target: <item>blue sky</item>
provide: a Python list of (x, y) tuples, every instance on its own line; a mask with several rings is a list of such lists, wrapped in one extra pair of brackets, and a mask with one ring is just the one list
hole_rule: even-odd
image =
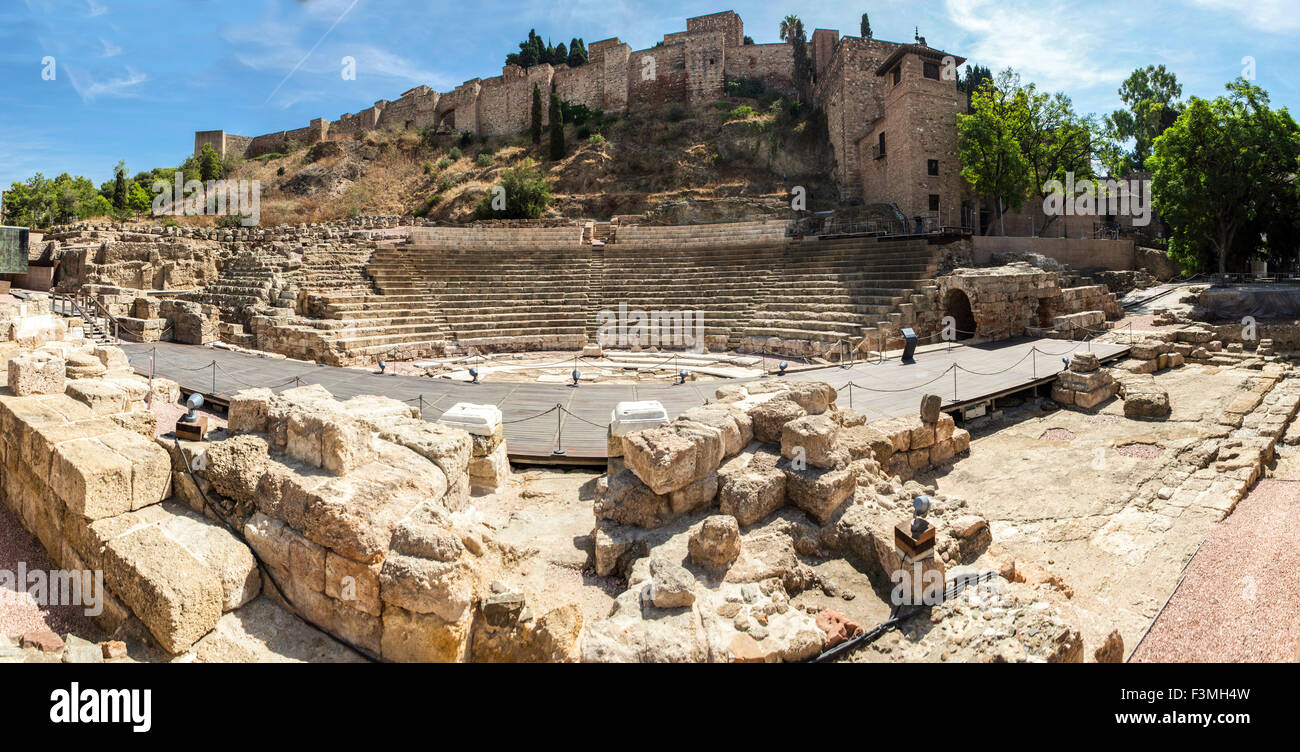
[[(245, 136), (305, 126), (314, 116), (334, 119), (423, 83), (443, 92), (467, 79), (499, 74), (503, 59), (532, 28), (557, 42), (581, 35), (588, 43), (616, 35), (636, 49), (650, 46), (666, 33), (685, 29), (685, 17), (731, 9), (743, 16), (746, 33), (759, 42), (776, 42), (779, 19), (789, 11), (799, 14), (807, 28), (834, 28), (856, 36), (861, 12), (869, 11), (876, 37), (908, 42), (916, 25), (931, 44), (998, 70), (1009, 65), (1042, 87), (1068, 92), (1082, 112), (1106, 113), (1120, 105), (1115, 90), (1133, 68), (1162, 62), (1177, 74), (1186, 95), (1217, 96), (1225, 82), (1241, 74), (1246, 55), (1255, 59), (1256, 82), (1270, 92), (1274, 101), (1300, 116), (1300, 56), (1293, 41), (1300, 37), (1300, 0), (928, 0), (924, 2), (691, 2), (624, 0), (421, 2), (403, 0), (3, 0), (0, 15), (0, 186), (41, 171), (49, 177), (65, 171), (105, 181), (120, 158), (131, 172), (179, 163), (192, 149), (194, 130), (222, 128)], [(356, 58), (356, 80), (342, 80), (342, 57)], [(45, 57), (54, 57), (54, 80), (42, 80)]]

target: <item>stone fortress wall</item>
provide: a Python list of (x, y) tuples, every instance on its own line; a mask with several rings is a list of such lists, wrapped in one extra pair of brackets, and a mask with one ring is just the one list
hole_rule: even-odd
[[(469, 132), (479, 137), (503, 136), (527, 130), (534, 85), (547, 94), (553, 86), (563, 100), (612, 113), (653, 110), (675, 105), (695, 107), (723, 98), (726, 80), (754, 79), (788, 96), (795, 96), (792, 44), (745, 44), (742, 18), (730, 10), (687, 19), (685, 31), (668, 34), (654, 47), (636, 51), (616, 37), (590, 44), (588, 64), (575, 68), (545, 64), (527, 69), (508, 64), (497, 77), (469, 80), (444, 94), (421, 85), (411, 89), (394, 101), (378, 100), (370, 107), (332, 121), (320, 118), (301, 128), (246, 138), (218, 130), (195, 132), (195, 153), (210, 143), (218, 152), (255, 157), (282, 150), (289, 141), (306, 144), (351, 137), (362, 131), (380, 128), (432, 128), (446, 132)], [(812, 101), (827, 113), (831, 145), (836, 159), (835, 175), (841, 199), (896, 202), (907, 217), (932, 213), (937, 195), (940, 217), (969, 197), (957, 164), (955, 115), (966, 102), (952, 77), (926, 77), (931, 63), (948, 72), (965, 60), (928, 47), (922, 39), (913, 45), (840, 35), (836, 30), (816, 29), (808, 44), (814, 72)], [(890, 146), (884, 156), (872, 152), (882, 130)], [(930, 174), (929, 160), (938, 160), (939, 174)]]

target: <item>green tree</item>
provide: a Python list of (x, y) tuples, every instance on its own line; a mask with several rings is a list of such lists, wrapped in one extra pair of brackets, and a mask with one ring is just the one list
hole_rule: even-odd
[(957, 89), (967, 95), (967, 109), (969, 113), (971, 98), (976, 90), (980, 89), (984, 82), (993, 80), (992, 72), (988, 67), (977, 65), (967, 65), (958, 76)]
[(211, 180), (217, 180), (222, 178), (222, 162), (221, 157), (210, 144), (205, 144), (202, 148), (198, 159), (199, 165), (200, 180), (205, 182)]
[(549, 156), (552, 161), (564, 158), (565, 153), (564, 128), (560, 96), (553, 92), (550, 96), (549, 119), (549, 129), (550, 133), (549, 144)]
[(539, 85), (535, 83), (533, 88), (532, 99), (530, 130), (532, 143), (540, 146), (543, 127), (543, 113), (542, 98)]
[(551, 187), (533, 161), (529, 158), (515, 167), (502, 171), (500, 188), (504, 189), (504, 210), (495, 210), (492, 205), (494, 196), (491, 192), (482, 198), (476, 206), (476, 216), (482, 219), (535, 219), (541, 217), (550, 203), (552, 196)]
[(128, 189), (127, 184), (126, 169), (124, 161), (119, 161), (114, 170), (114, 183), (112, 191), (111, 203), (115, 209), (124, 210), (127, 208), (128, 198)]
[(1170, 229), (1169, 252), (1185, 271), (1200, 271), (1214, 263), (1221, 274), (1256, 252), (1276, 258), (1295, 257), (1300, 199), (1295, 175), (1300, 174), (1300, 127), (1285, 108), (1272, 110), (1266, 92), (1241, 78), (1227, 84), (1228, 94), (1209, 101), (1194, 96), (1172, 125), (1154, 140), (1152, 156), (1146, 161), (1152, 172), (1153, 206)]
[(567, 63), (569, 67), (578, 67), (589, 62), (589, 57), (584, 41), (580, 38), (573, 38), (570, 43)]
[[(1032, 193), (1042, 192), (1045, 182), (1052, 180), (1066, 181), (1067, 173), (1073, 173), (1076, 179), (1092, 178), (1096, 123), (1091, 116), (1080, 116), (1074, 110), (1070, 98), (1062, 93), (1048, 94), (1040, 91), (1032, 83), (1020, 88), (1015, 99), (1025, 107), (1024, 129), (1020, 136), (1021, 149), (1029, 165)], [(1056, 220), (1056, 216), (1049, 215), (1044, 228)]]
[[(1136, 69), (1121, 86), (1118, 92), (1127, 109), (1116, 110), (1104, 121), (1109, 142), (1101, 157), (1113, 176), (1120, 177), (1143, 169), (1147, 159), (1151, 154), (1155, 139), (1177, 120), (1183, 105), (1178, 101), (1183, 91), (1174, 74), (1161, 65)], [(1124, 145), (1131, 139), (1133, 143), (1132, 150), (1125, 150)]]
[(137, 214), (145, 214), (150, 212), (152, 207), (152, 195), (137, 182), (131, 181), (127, 199), (127, 208), (131, 211)]
[(782, 40), (792, 45), (793, 49), (793, 66), (792, 77), (797, 95), (802, 101), (807, 101), (811, 79), (811, 62), (807, 47), (807, 42), (803, 23), (796, 15), (790, 14), (781, 21), (779, 33)]
[(1018, 76), (1008, 68), (994, 81), (987, 81), (973, 94), (970, 113), (957, 115), (961, 174), (971, 185), (976, 194), (986, 197), (996, 210), (1001, 232), (1006, 233), (1001, 221), (1006, 211), (1021, 208), (1032, 187), (1032, 171), (1030, 161), (1022, 146), (1022, 139), (1028, 131), (1028, 109)]
[(862, 39), (868, 39), (872, 38), (872, 33), (869, 20), (868, 13), (864, 12), (861, 17), (860, 32)]

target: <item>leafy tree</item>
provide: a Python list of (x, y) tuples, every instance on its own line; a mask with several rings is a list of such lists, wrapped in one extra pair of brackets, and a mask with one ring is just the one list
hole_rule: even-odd
[[(1106, 132), (1110, 142), (1103, 154), (1103, 160), (1113, 176), (1120, 177), (1142, 169), (1152, 150), (1155, 139), (1176, 121), (1183, 106), (1178, 100), (1183, 90), (1175, 76), (1162, 65), (1135, 70), (1121, 86), (1118, 92), (1127, 109), (1116, 110), (1105, 120)], [(1131, 150), (1124, 150), (1123, 145), (1131, 139), (1134, 144)]]
[(201, 150), (198, 160), (199, 164), (200, 180), (205, 182), (211, 180), (219, 180), (222, 176), (222, 164), (221, 157), (210, 144), (204, 144)]
[(563, 158), (565, 153), (564, 128), (560, 97), (553, 92), (550, 96), (549, 120), (550, 126), (549, 155), (551, 160), (558, 160)]
[[(1021, 147), (1031, 170), (1031, 193), (1039, 193), (1048, 180), (1066, 181), (1066, 173), (1073, 173), (1077, 179), (1092, 177), (1096, 124), (1094, 118), (1081, 116), (1074, 112), (1070, 98), (1062, 93), (1049, 94), (1038, 91), (1032, 82), (1018, 91), (1018, 99), (1025, 108), (1024, 132), (1021, 136)], [(1048, 216), (1044, 228), (1056, 220), (1056, 216)]]
[(504, 190), (505, 208), (502, 212), (492, 208), (493, 195), (490, 193), (482, 198), (475, 208), (476, 216), (485, 219), (499, 218), (520, 219), (535, 219), (541, 217), (550, 203), (552, 196), (552, 188), (532, 160), (525, 160), (517, 166), (501, 172), (501, 186)]
[(138, 214), (144, 214), (150, 212), (152, 207), (152, 200), (153, 196), (137, 182), (131, 181), (126, 202), (126, 208), (132, 212)]
[(1153, 205), (1170, 229), (1170, 255), (1187, 271), (1203, 270), (1215, 262), (1220, 274), (1244, 262), (1253, 252), (1276, 258), (1295, 257), (1300, 213), (1300, 195), (1295, 176), (1300, 173), (1300, 127), (1285, 108), (1272, 110), (1266, 92), (1241, 78), (1227, 84), (1228, 94), (1209, 101), (1194, 96), (1172, 125), (1154, 140), (1152, 156), (1146, 161), (1152, 170)]
[(872, 38), (872, 33), (869, 20), (868, 13), (864, 12), (861, 17), (860, 32), (862, 39), (868, 39)]
[(1032, 186), (1031, 165), (1021, 142), (1027, 131), (1028, 112), (1018, 77), (1011, 69), (999, 74), (997, 81), (987, 81), (973, 94), (970, 114), (958, 114), (958, 131), (961, 174), (971, 185), (976, 194), (987, 197), (996, 208), (999, 223), (1007, 210), (1020, 209)]
[(84, 177), (73, 177), (64, 172), (54, 179), (49, 179), (38, 173), (24, 182), (13, 182), (6, 194), (5, 216), (7, 222), (23, 226), (44, 227), (111, 213), (113, 208), (111, 203), (90, 180)]

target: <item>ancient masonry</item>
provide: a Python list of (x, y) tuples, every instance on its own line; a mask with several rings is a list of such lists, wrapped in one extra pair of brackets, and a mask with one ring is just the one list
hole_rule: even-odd
[(597, 340), (601, 316), (622, 303), (631, 311), (675, 310), (687, 302), (702, 316), (705, 345), (712, 351), (772, 352), (799, 357), (841, 358), (849, 345), (868, 352), (900, 346), (904, 326), (929, 339), (941, 335), (946, 315), (955, 320), (958, 338), (1000, 339), (1024, 334), (1081, 338), (1098, 334), (1123, 314), (1116, 298), (1104, 285), (1068, 285), (1064, 276), (1021, 263), (988, 269), (959, 268), (939, 276), (946, 259), (962, 258), (961, 241), (932, 246), (926, 238), (787, 237), (789, 224), (781, 219), (673, 227), (615, 225), (596, 243), (592, 223), (546, 223), (522, 227), (356, 227), (347, 223), (316, 226), (226, 229), (90, 226), (61, 228), (47, 235), (45, 255), (59, 260), (58, 291), (92, 296), (134, 340), (234, 345), (334, 365), (372, 364), (378, 360), (436, 357), (477, 349), (481, 352), (578, 349)]
[[(289, 141), (306, 144), (351, 137), (363, 130), (427, 128), (486, 137), (509, 135), (527, 130), (534, 85), (545, 94), (553, 88), (563, 100), (612, 113), (709, 104), (723, 98), (727, 80), (751, 79), (793, 97), (793, 47), (789, 44), (746, 44), (742, 20), (735, 12), (727, 11), (686, 19), (686, 31), (668, 34), (654, 47), (637, 51), (615, 37), (590, 44), (588, 64), (573, 68), (546, 64), (525, 68), (507, 65), (498, 77), (469, 80), (445, 94), (420, 85), (406, 92), (396, 101), (378, 100), (370, 108), (335, 119), (316, 118), (307, 127), (246, 138), (219, 130), (195, 132), (195, 154), (208, 144), (220, 152), (254, 157), (282, 150)], [(808, 42), (813, 70), (813, 102), (826, 112), (840, 198), (895, 202), (906, 216), (954, 217), (968, 193), (957, 160), (956, 114), (965, 106), (965, 96), (956, 90), (955, 70), (965, 59), (928, 47), (922, 39), (912, 44), (840, 35), (836, 30), (816, 29)]]

